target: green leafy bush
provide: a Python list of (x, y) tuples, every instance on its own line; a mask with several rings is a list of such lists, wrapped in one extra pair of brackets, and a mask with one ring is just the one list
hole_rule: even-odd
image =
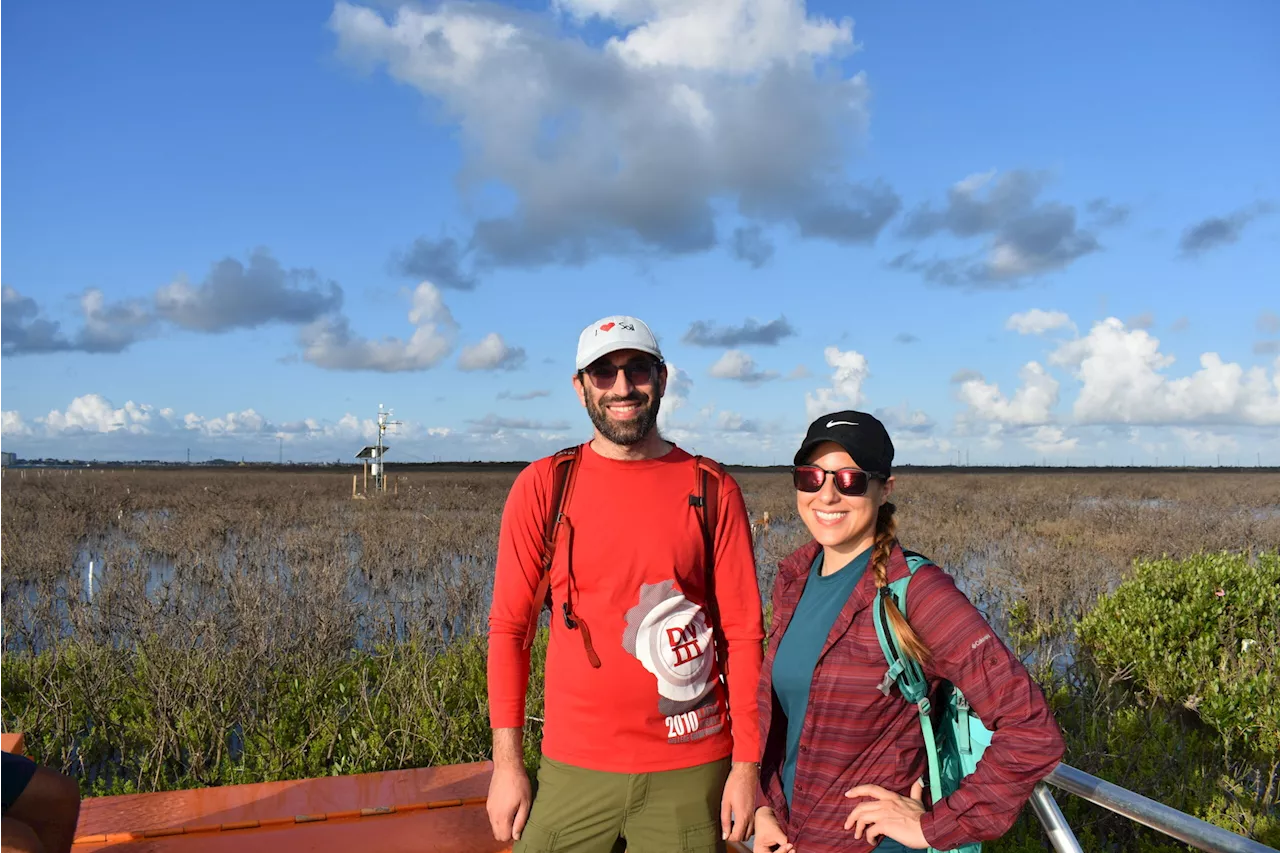
[[(488, 760), (492, 752), (487, 700), (485, 638), (475, 636), (440, 649), (433, 643), (408, 641), (327, 659), (281, 658), (264, 661), (240, 649), (174, 648), (152, 641), (124, 650), (70, 641), (38, 654), (8, 651), (3, 659), (3, 729), (26, 732), (32, 758), (76, 775), (86, 796), (282, 780)], [(526, 764), (535, 761), (540, 741), (546, 630), (535, 645), (527, 711)]]
[(1244, 751), (1273, 764), (1280, 756), (1280, 674), (1276, 667), (1280, 646), (1280, 553), (1261, 554), (1252, 560), (1243, 555), (1221, 553), (1176, 560), (1165, 559), (1139, 563), (1134, 574), (1080, 621), (1077, 635), (1098, 662), (1159, 700), (1185, 705), (1221, 735), (1227, 751)]

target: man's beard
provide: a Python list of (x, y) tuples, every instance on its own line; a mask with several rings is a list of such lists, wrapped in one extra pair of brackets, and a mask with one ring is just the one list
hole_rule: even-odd
[[(615, 444), (622, 446), (632, 446), (645, 439), (656, 424), (660, 407), (660, 397), (655, 395), (651, 397), (635, 389), (626, 396), (605, 395), (595, 404), (588, 399), (587, 410), (593, 424), (604, 437)], [(606, 409), (608, 405), (619, 402), (635, 402), (639, 404), (639, 410), (633, 420), (619, 421), (611, 419)]]

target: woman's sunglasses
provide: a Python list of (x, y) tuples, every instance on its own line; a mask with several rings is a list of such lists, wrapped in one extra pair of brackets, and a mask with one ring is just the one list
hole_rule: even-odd
[(620, 370), (625, 371), (628, 382), (633, 386), (642, 386), (651, 384), (655, 379), (660, 362), (649, 360), (627, 362), (625, 365), (616, 365), (608, 361), (596, 362), (582, 371), (587, 375), (598, 390), (609, 390), (615, 385), (617, 374)]
[(822, 488), (828, 475), (833, 477), (837, 491), (846, 496), (854, 497), (866, 495), (870, 479), (880, 479), (878, 474), (855, 468), (844, 468), (832, 471), (811, 465), (801, 465), (792, 468), (794, 486), (799, 491), (810, 493), (817, 492)]

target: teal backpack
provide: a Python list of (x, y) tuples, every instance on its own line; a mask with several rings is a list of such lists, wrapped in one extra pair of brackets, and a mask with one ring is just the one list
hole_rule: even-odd
[[(947, 683), (940, 695), (946, 703), (938, 730), (934, 729), (927, 683), (920, 665), (905, 654), (887, 613), (885, 597), (891, 594), (902, 615), (907, 616), (907, 593), (910, 580), (921, 566), (933, 565), (926, 557), (913, 552), (903, 551), (911, 574), (885, 586), (877, 598), (876, 612), (873, 619), (880, 644), (889, 667), (879, 687), (887, 696), (896, 682), (904, 699), (917, 705), (928, 759), (930, 802), (936, 802), (955, 792), (963, 778), (973, 773), (991, 738), (991, 733), (983, 724), (958, 688)], [(959, 853), (979, 853), (981, 842), (971, 842), (953, 849)], [(930, 853), (946, 853), (929, 848)]]

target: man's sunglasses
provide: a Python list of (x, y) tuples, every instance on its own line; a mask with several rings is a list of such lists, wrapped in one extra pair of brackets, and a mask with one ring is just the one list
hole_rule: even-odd
[(832, 471), (811, 465), (801, 465), (792, 468), (794, 486), (799, 491), (810, 493), (817, 492), (822, 488), (829, 474), (833, 477), (837, 491), (846, 496), (854, 497), (866, 495), (870, 479), (882, 479), (879, 474), (856, 468), (844, 468)]
[(650, 360), (637, 360), (619, 366), (607, 361), (594, 363), (583, 371), (591, 380), (594, 386), (600, 390), (609, 390), (615, 385), (617, 375), (620, 370), (625, 371), (628, 382), (633, 386), (641, 386), (648, 385), (655, 381), (658, 369), (662, 362)]

